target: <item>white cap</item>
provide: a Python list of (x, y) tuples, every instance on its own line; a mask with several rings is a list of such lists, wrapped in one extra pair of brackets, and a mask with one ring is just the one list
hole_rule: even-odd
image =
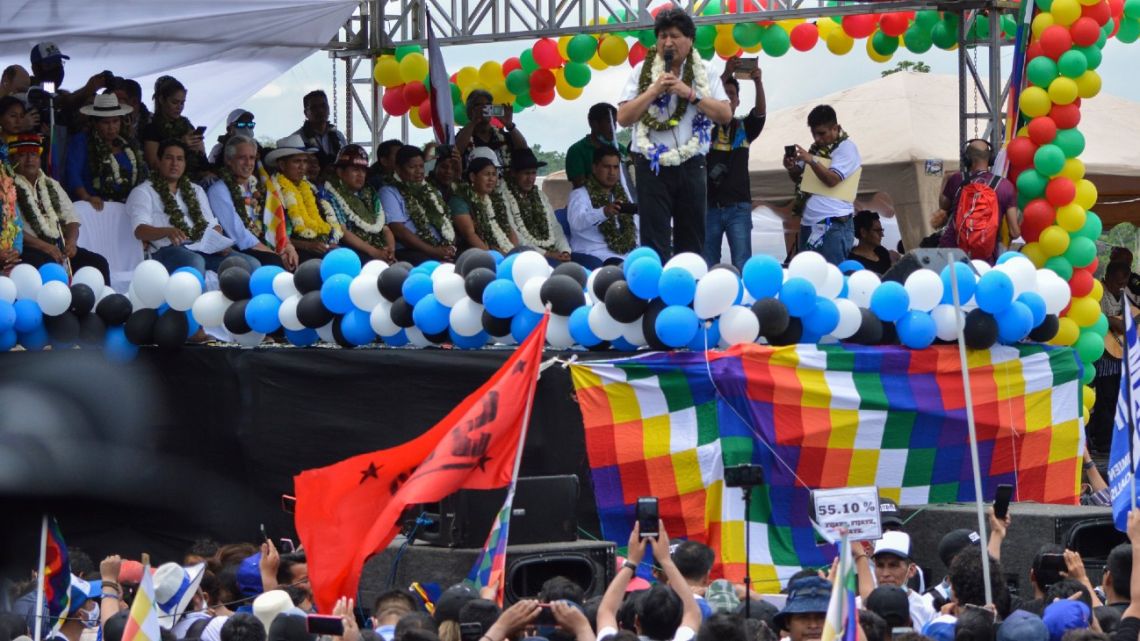
[(277, 615), (294, 607), (293, 603), (287, 592), (283, 590), (270, 590), (256, 597), (252, 605), (253, 615), (268, 629)]
[(468, 158), (468, 162), (469, 162), (477, 158), (485, 158), (491, 161), (495, 167), (500, 167), (502, 166), (498, 155), (491, 148), (483, 146), (473, 147)]
[(891, 554), (907, 560), (911, 560), (911, 543), (909, 535), (900, 531), (887, 531), (875, 544), (874, 551), (872, 556), (877, 556), (881, 554)]

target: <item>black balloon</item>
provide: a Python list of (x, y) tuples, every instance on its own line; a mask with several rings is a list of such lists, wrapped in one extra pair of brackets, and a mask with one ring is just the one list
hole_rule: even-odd
[(403, 297), (399, 297), (392, 305), (390, 312), (391, 321), (399, 327), (407, 329), (415, 326), (413, 315), (413, 306), (409, 304)]
[(95, 307), (96, 299), (95, 294), (88, 285), (80, 283), (71, 286), (72, 302), (70, 308), (71, 311), (80, 317), (86, 316)]
[(233, 268), (239, 269), (245, 271), (248, 275), (251, 271), (249, 263), (241, 257), (235, 255), (224, 259), (219, 266), (217, 272), (219, 277)]
[(243, 269), (232, 268), (220, 274), (219, 275), (219, 286), (225, 297), (232, 301), (246, 300), (251, 298), (250, 284), (250, 272)]
[(550, 304), (552, 312), (557, 315), (568, 316), (576, 309), (585, 304), (585, 295), (581, 285), (572, 277), (565, 275), (550, 276), (542, 285), (540, 291), (540, 299), (545, 304)]
[(606, 292), (604, 302), (606, 310), (612, 318), (620, 323), (631, 323), (642, 317), (648, 307), (648, 301), (637, 297), (630, 289), (626, 281), (618, 281), (610, 285)]
[(870, 310), (866, 308), (860, 308), (861, 320), (859, 328), (852, 336), (847, 339), (850, 342), (859, 344), (870, 345), (878, 344), (882, 339), (884, 330), (882, 321)]
[(500, 337), (511, 335), (511, 318), (501, 319), (494, 316), (484, 310), (481, 317), (484, 330), (491, 336)]
[(588, 280), (588, 275), (584, 267), (574, 262), (565, 262), (555, 267), (551, 274), (552, 276), (563, 275), (569, 276), (575, 279), (579, 284), (581, 288), (585, 288)]
[(738, 278), (741, 276), (741, 272), (736, 266), (729, 263), (718, 263), (710, 268), (709, 271), (720, 269), (725, 269), (730, 271), (735, 274)]
[(69, 312), (65, 312), (56, 316), (44, 316), (44, 322), (45, 328), (53, 344), (63, 345), (72, 344), (78, 340), (80, 329), (80, 323), (79, 318), (74, 314)]
[(655, 326), (656, 319), (662, 310), (667, 306), (660, 298), (654, 298), (648, 305), (642, 317), (642, 327), (643, 333), (648, 345), (651, 349), (660, 351), (669, 350), (670, 348), (660, 340), (656, 333)]
[(1029, 339), (1038, 342), (1046, 342), (1054, 338), (1059, 330), (1059, 321), (1056, 315), (1052, 314), (1047, 314), (1041, 323), (1029, 333)]
[(175, 350), (181, 348), (187, 340), (189, 331), (189, 324), (186, 313), (168, 309), (155, 323), (154, 334), (155, 343), (159, 348), (167, 350)]
[(128, 297), (117, 293), (108, 296), (99, 301), (96, 307), (96, 313), (103, 321), (108, 326), (117, 326), (126, 323), (132, 312), (132, 305)]
[(607, 341), (602, 341), (588, 348), (588, 351), (595, 352), (605, 352), (609, 351), (611, 347), (611, 343)]
[(465, 277), (474, 270), (480, 268), (485, 268), (494, 272), (496, 269), (496, 263), (494, 258), (488, 251), (476, 248), (470, 248), (462, 253), (456, 263), (456, 272)]
[(95, 314), (89, 314), (80, 319), (79, 340), (81, 343), (91, 345), (101, 345), (104, 340), (107, 326), (99, 315)]
[[(251, 329), (247, 322), (245, 313), (249, 300), (239, 300), (230, 305), (226, 310), (224, 316), (223, 323), (228, 332), (235, 334), (244, 334), (250, 332)], [(240, 270), (231, 270), (231, 272)]]
[(341, 348), (351, 349), (357, 347), (345, 338), (342, 329), (343, 316), (334, 316), (331, 329), (334, 340)]
[(398, 261), (390, 266), (392, 267), (400, 267), (408, 271), (414, 268), (414, 265), (407, 261)]
[(294, 273), (294, 285), (298, 292), (305, 294), (313, 291), (317, 291), (321, 288), (323, 281), (320, 271), (321, 260), (316, 258), (305, 261), (299, 265)]
[(297, 313), (298, 321), (307, 328), (314, 329), (322, 327), (332, 320), (333, 316), (332, 312), (326, 308), (321, 300), (319, 290), (303, 294), (297, 305)]
[(439, 345), (446, 343), (450, 341), (450, 333), (446, 330), (433, 334), (424, 334), (425, 338), (434, 344)]
[(146, 308), (132, 312), (127, 320), (125, 324), (124, 331), (127, 338), (132, 344), (139, 345), (146, 345), (153, 344), (154, 340), (154, 326), (158, 318), (157, 310)]
[(792, 345), (798, 343), (802, 336), (803, 332), (802, 321), (798, 318), (790, 316), (787, 326), (783, 332), (772, 335), (766, 335), (769, 344), (776, 346)]
[(595, 298), (600, 301), (604, 301), (607, 289), (615, 282), (626, 280), (622, 268), (614, 265), (609, 265), (601, 268), (597, 271), (594, 278), (593, 289)]
[(966, 314), (963, 332), (967, 346), (972, 349), (988, 349), (998, 340), (998, 325), (996, 320), (993, 316), (977, 307)]
[(378, 287), (381, 294), (384, 298), (390, 302), (394, 302), (402, 296), (402, 287), (409, 274), (409, 270), (401, 266), (394, 265), (382, 271), (378, 277)]
[(468, 272), (465, 277), (465, 291), (468, 297), (477, 303), (482, 304), (482, 298), (485, 288), (496, 279), (496, 273), (491, 269), (479, 267)]
[(751, 309), (761, 325), (759, 335), (769, 338), (782, 335), (787, 330), (790, 318), (785, 303), (776, 299), (767, 298), (754, 302)]

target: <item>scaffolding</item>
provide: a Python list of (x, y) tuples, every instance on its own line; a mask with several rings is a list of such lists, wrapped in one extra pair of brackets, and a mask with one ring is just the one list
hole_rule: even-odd
[[(350, 141), (375, 149), (393, 119), (382, 110), (383, 88), (372, 80), (373, 59), (401, 45), (415, 43), (426, 45), (426, 21), (429, 15), (440, 46), (535, 39), (580, 34), (602, 34), (652, 28), (651, 0), (365, 0), (325, 50), (345, 68), (345, 93), (346, 135)], [(1000, 48), (1009, 44), (1002, 39), (1001, 13), (1015, 13), (1018, 6), (1009, 0), (874, 0), (863, 2), (833, 3), (828, 0), (768, 0), (762, 9), (752, 0), (724, 0), (724, 5), (733, 9), (716, 15), (699, 15), (713, 0), (683, 0), (675, 3), (688, 11), (697, 25), (731, 24), (746, 21), (772, 21), (788, 19), (814, 19), (857, 14), (929, 10), (958, 13), (959, 138), (963, 146), (968, 139), (982, 136), (998, 150), (1005, 134), (1004, 109), (1009, 90), (1009, 78), (1002, 75)], [(978, 40), (969, 38), (976, 20), (989, 21), (988, 39)], [(400, 139), (408, 140), (409, 126), (407, 117), (400, 117)], [(358, 111), (367, 131), (354, 127), (354, 116)], [(988, 62), (983, 68), (978, 62), (978, 52), (985, 52)], [(970, 136), (971, 122), (981, 134)]]

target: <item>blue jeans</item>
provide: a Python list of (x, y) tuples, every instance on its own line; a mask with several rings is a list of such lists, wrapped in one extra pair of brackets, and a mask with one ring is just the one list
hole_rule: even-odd
[(588, 254), (576, 252), (572, 252), (571, 257), (571, 261), (576, 263), (589, 270), (594, 270), (609, 265), (621, 265), (624, 261), (620, 258), (610, 258), (604, 261), (598, 257)]
[(751, 247), (752, 213), (751, 203), (742, 202), (724, 207), (711, 207), (707, 210), (706, 221), (705, 244), (703, 256), (710, 267), (721, 262), (722, 235), (727, 235), (730, 251), (732, 264), (741, 270), (752, 253)]
[[(840, 220), (831, 219), (823, 236), (822, 246), (817, 250), (829, 263), (837, 265), (847, 259), (854, 245), (853, 217), (849, 215)], [(808, 225), (801, 225), (799, 244), (800, 251), (806, 251), (808, 239), (811, 233), (812, 227)]]
[(187, 249), (181, 246), (169, 245), (152, 253), (150, 257), (164, 265), (168, 271), (172, 272), (181, 267), (189, 266), (198, 270), (201, 274), (205, 275), (206, 271), (216, 271), (223, 261), (230, 256), (236, 256), (242, 258), (249, 266), (251, 272), (262, 265), (255, 257), (236, 251), (224, 255), (220, 253), (207, 254)]

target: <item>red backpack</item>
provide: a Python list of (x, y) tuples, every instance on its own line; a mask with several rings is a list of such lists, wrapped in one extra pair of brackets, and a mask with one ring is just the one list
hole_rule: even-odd
[(990, 260), (994, 255), (998, 239), (1001, 216), (999, 201), (996, 190), (1001, 178), (995, 175), (988, 181), (972, 181), (968, 175), (963, 178), (964, 182), (959, 191), (955, 216), (955, 227), (957, 234), (957, 246), (961, 249), (972, 259)]

